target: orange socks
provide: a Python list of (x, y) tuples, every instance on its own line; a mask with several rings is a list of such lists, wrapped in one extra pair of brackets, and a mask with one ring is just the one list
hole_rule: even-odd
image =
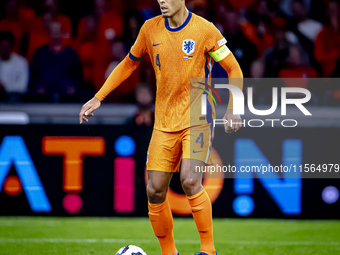
[[(200, 236), (201, 242), (201, 250), (199, 251), (210, 255), (215, 255), (215, 249), (213, 241), (212, 207), (210, 199), (207, 193), (204, 188), (200, 192), (192, 196), (188, 197), (189, 202), (192, 210), (193, 217), (195, 221)], [(152, 227), (155, 234), (159, 241), (162, 251), (162, 255), (174, 255), (176, 249), (173, 234), (173, 220), (169, 202), (167, 198), (163, 203), (159, 204), (149, 204), (149, 216)]]
[(174, 255), (176, 249), (173, 234), (173, 219), (171, 210), (170, 205), (167, 198), (163, 203), (159, 204), (149, 204), (149, 215), (150, 221), (156, 237), (158, 238), (162, 251), (162, 255)]
[(189, 202), (192, 210), (192, 214), (196, 224), (200, 236), (201, 242), (201, 248), (200, 252), (203, 252), (209, 255), (215, 255), (215, 249), (213, 239), (213, 235), (212, 212), (212, 207), (210, 199), (204, 187), (200, 192), (192, 196), (188, 197)]

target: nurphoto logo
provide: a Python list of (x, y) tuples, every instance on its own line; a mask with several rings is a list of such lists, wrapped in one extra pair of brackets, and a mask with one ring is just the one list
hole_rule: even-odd
[[(281, 90), (281, 116), (287, 116), (287, 105), (294, 105), (305, 115), (313, 115), (307, 110), (303, 104), (307, 103), (311, 99), (311, 95), (310, 91), (304, 88), (290, 87), (282, 87)], [(243, 91), (238, 87), (234, 85), (228, 84), (215, 84), (215, 89), (228, 89), (233, 97), (233, 114), (238, 115), (244, 115), (244, 109), (245, 101)], [(249, 111), (255, 115), (262, 116), (266, 116), (271, 114), (275, 112), (277, 108), (278, 104), (278, 88), (273, 86), (272, 91), (272, 104), (270, 108), (265, 110), (260, 110), (255, 108), (253, 102), (253, 88), (248, 86), (247, 91), (248, 96), (247, 99), (247, 104)], [(274, 127), (276, 122), (280, 122), (283, 127), (296, 127), (298, 123), (296, 119), (265, 119), (266, 122), (271, 122), (271, 127)], [(211, 96), (216, 106), (216, 101), (212, 94), (208, 91), (202, 88), (196, 87), (203, 90), (208, 93), (202, 94), (201, 113), (203, 116), (207, 115), (207, 95)], [(236, 124), (241, 124), (245, 127), (247, 123), (249, 127), (260, 127), (264, 126), (264, 120), (261, 119), (251, 119), (247, 121), (243, 119), (241, 123), (230, 123), (231, 125)], [(228, 121), (224, 119), (213, 119), (213, 126), (221, 124), (223, 125), (228, 123)], [(288, 98), (286, 94), (291, 93), (295, 94), (299, 93), (305, 96), (302, 98)], [(219, 95), (214, 88), (204, 83), (215, 93), (219, 100), (222, 106), (222, 103)]]

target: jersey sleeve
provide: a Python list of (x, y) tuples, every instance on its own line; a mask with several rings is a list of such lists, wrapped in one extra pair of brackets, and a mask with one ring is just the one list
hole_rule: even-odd
[(141, 61), (147, 54), (147, 32), (146, 23), (144, 23), (139, 32), (139, 34), (134, 44), (131, 48), (129, 54), (129, 56), (132, 60), (137, 61)]
[(227, 41), (221, 33), (213, 24), (214, 23), (209, 23), (206, 40), (206, 52), (212, 52), (217, 50), (227, 43)]

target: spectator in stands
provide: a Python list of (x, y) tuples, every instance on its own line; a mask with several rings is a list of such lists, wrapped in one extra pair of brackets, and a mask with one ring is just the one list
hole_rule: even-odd
[(43, 5), (44, 13), (50, 13), (52, 16), (54, 21), (58, 21), (61, 25), (62, 37), (65, 42), (70, 40), (72, 36), (72, 24), (70, 18), (67, 16), (59, 13), (57, 0), (43, 0)]
[(94, 14), (90, 14), (83, 18), (82, 23), (83, 21), (82, 27), (78, 31), (77, 43), (88, 42), (95, 42), (97, 37), (98, 20), (96, 16)]
[(307, 5), (304, 0), (291, 0), (291, 11), (293, 18), (287, 21), (287, 28), (290, 32), (287, 33), (287, 38), (289, 42), (293, 44), (300, 43), (303, 47), (303, 49), (309, 56), (311, 63), (315, 69), (319, 70), (321, 68), (316, 60), (315, 60), (313, 52), (314, 52), (314, 42), (317, 36), (322, 29), (322, 24), (318, 21), (309, 18), (308, 15), (309, 9)]
[(297, 31), (299, 32), (309, 40), (313, 42), (315, 41), (318, 34), (322, 29), (322, 24), (319, 22), (308, 17), (308, 12), (309, 10), (304, 0), (292, 0), (291, 5), (293, 20), (293, 26), (296, 26)]
[(62, 44), (65, 46), (71, 46), (72, 29), (72, 25), (71, 21), (69, 17), (58, 12), (58, 5), (56, 0), (43, 0), (42, 10), (42, 14), (35, 19), (32, 30), (31, 30), (29, 38), (29, 43), (27, 53), (27, 57), (29, 61), (32, 61), (33, 55), (37, 49), (43, 46), (48, 44), (50, 40), (50, 31), (49, 31), (52, 22), (60, 22), (62, 31), (61, 33), (62, 39)]
[(5, 17), (0, 22), (0, 31), (9, 31), (14, 35), (15, 39), (15, 43), (13, 46), (13, 51), (17, 53), (21, 52), (21, 44), (24, 33), (24, 29), (22, 25), (19, 20), (17, 1), (18, 0), (8, 0), (5, 9)]
[(250, 96), (248, 93), (248, 88), (250, 87), (252, 88), (252, 92), (253, 104), (256, 103), (264, 104), (268, 102), (267, 98), (271, 99), (271, 92), (270, 94), (273, 85), (271, 83), (269, 86), (265, 83), (266, 79), (263, 79), (265, 74), (265, 63), (263, 59), (259, 58), (251, 62), (250, 69), (250, 78), (252, 79), (245, 79), (244, 84), (244, 91), (248, 98)]
[[(88, 89), (90, 88), (101, 87), (104, 80), (104, 75), (107, 64), (110, 60), (108, 56), (109, 54), (109, 50), (108, 41), (106, 40), (105, 31), (103, 36), (103, 24), (101, 24), (101, 19), (104, 14), (107, 13), (107, 0), (93, 0), (93, 12), (79, 20), (77, 36), (75, 47), (79, 55), (83, 68), (84, 81)], [(108, 38), (114, 39), (116, 32), (112, 30), (114, 28), (107, 28), (107, 32)], [(112, 24), (108, 17), (107, 20), (107, 26), (117, 27), (116, 23)], [(114, 15), (109, 15), (107, 16), (113, 18)], [(121, 25), (117, 24), (119, 28)], [(120, 18), (116, 19), (120, 21)], [(112, 22), (116, 22), (113, 19)]]
[[(119, 11), (118, 8), (113, 8), (109, 9), (105, 4), (105, 14), (101, 14), (99, 24), (99, 39), (102, 40), (108, 44), (113, 39), (117, 36), (121, 36), (123, 32), (123, 27), (122, 12)], [(100, 5), (102, 9), (103, 8), (104, 8), (102, 5), (104, 5), (102, 2)], [(112, 1), (110, 5), (113, 5)], [(104, 1), (102, 0), (96, 0), (99, 1)]]
[[(263, 86), (264, 84), (265, 66), (263, 59), (259, 58), (255, 60), (250, 64), (250, 70), (249, 72), (250, 76), (248, 76), (252, 79), (245, 79), (244, 82), (244, 87), (243, 92), (244, 90), (245, 95), (249, 96), (248, 91), (248, 87), (252, 88), (253, 102), (254, 103), (258, 103), (258, 99), (260, 95), (261, 97), (263, 93), (268, 91), (268, 90), (267, 86)], [(262, 104), (265, 102), (261, 102)]]
[[(325, 16), (326, 16), (325, 12), (326, 8), (325, 2), (327, 2), (327, 0), (303, 0), (308, 10), (309, 16), (312, 18), (322, 22), (322, 23), (327, 20)], [(290, 0), (273, 0), (279, 2), (281, 11), (287, 18), (291, 18), (293, 17), (291, 4), (292, 6), (292, 1)]]
[(97, 39), (97, 29), (98, 31), (100, 17), (106, 12), (106, 0), (94, 0), (94, 9), (92, 13), (86, 16), (81, 18), (79, 21), (77, 35), (77, 44), (79, 44), (79, 40), (81, 42), (86, 38), (88, 38), (88, 34), (90, 33), (91, 41), (93, 41)]
[(31, 74), (32, 86), (34, 94), (38, 100), (58, 102), (61, 101), (77, 100), (77, 93), (82, 80), (81, 67), (77, 53), (69, 47), (64, 47), (62, 43), (62, 30), (60, 22), (52, 22), (50, 32), (51, 41), (49, 45), (43, 46), (35, 52), (31, 66)]
[(224, 35), (227, 41), (228, 48), (232, 51), (241, 67), (245, 77), (249, 77), (249, 72), (250, 64), (257, 56), (257, 50), (254, 44), (245, 37), (240, 29), (240, 23), (239, 16), (237, 12), (228, 11), (225, 15), (224, 29), (225, 31)]
[(123, 60), (127, 53), (125, 46), (123, 42), (123, 41), (118, 38), (117, 38), (111, 42), (110, 46), (110, 55), (112, 59), (112, 61), (109, 65), (105, 73), (105, 79), (109, 78), (108, 77), (117, 65)]
[(141, 125), (145, 124), (145, 125), (149, 126), (153, 124), (154, 115), (153, 110), (154, 106), (154, 93), (150, 84), (146, 83), (137, 83), (136, 86), (135, 94), (136, 102), (139, 111), (138, 112), (135, 116), (135, 121), (137, 125)]
[(106, 0), (94, 0), (94, 10), (93, 14), (98, 18), (100, 18), (104, 13), (105, 15), (106, 9)]
[[(110, 57), (109, 62), (106, 61), (107, 57), (100, 62), (102, 63), (106, 63), (105, 70), (105, 76), (102, 77), (106, 79), (117, 65), (126, 55), (136, 40), (140, 29), (144, 21), (142, 17), (138, 11), (134, 9), (129, 9), (123, 14), (124, 26), (124, 31), (122, 36), (115, 36), (113, 40), (111, 40), (109, 50), (110, 54), (105, 54)], [(148, 81), (149, 74), (148, 65), (150, 61), (146, 58), (141, 64), (129, 78), (121, 85), (117, 89), (117, 90), (109, 95), (108, 100), (114, 102), (134, 102), (134, 96), (135, 84), (141, 82), (141, 69), (146, 69), (144, 73), (145, 73), (147, 77), (144, 80)], [(100, 86), (103, 84), (101, 82)]]
[(23, 95), (27, 92), (29, 79), (29, 68), (27, 60), (19, 54), (13, 52), (13, 48), (15, 44), (15, 40), (14, 35), (8, 31), (0, 32), (0, 87), (5, 93), (5, 101), (20, 101)]
[[(49, 44), (50, 40), (50, 35), (49, 37), (50, 32), (50, 28), (53, 21), (53, 17), (51, 13), (46, 13), (41, 16), (41, 19), (43, 28), (36, 28), (32, 31), (30, 32), (28, 46), (27, 54), (27, 58), (31, 63), (34, 54), (37, 49), (45, 45)], [(38, 20), (35, 20), (35, 25), (37, 21)]]
[(144, 22), (144, 21), (140, 13), (135, 9), (129, 9), (124, 13), (123, 18), (124, 29), (123, 30), (123, 34), (122, 38), (126, 46), (126, 47), (130, 49), (131, 47), (135, 42), (137, 38), (140, 29)]
[(18, 2), (18, 9), (19, 21), (24, 29), (25, 33), (28, 33), (34, 29), (34, 22), (36, 21), (37, 17), (37, 16), (33, 7), (34, 7), (34, 1), (28, 0), (17, 0)]
[(267, 2), (268, 14), (267, 14), (270, 19), (271, 19), (271, 23), (274, 27), (279, 28), (284, 28), (286, 25), (285, 16), (282, 12), (280, 8), (280, 4), (281, 0), (268, 0)]
[[(295, 45), (293, 45), (289, 47), (289, 53), (286, 59), (286, 63), (285, 67), (281, 70), (279, 72), (279, 77), (282, 78), (316, 78), (317, 74), (316, 70), (311, 67), (309, 63), (308, 56), (302, 54), (304, 53), (299, 46)], [(294, 86), (296, 85), (288, 83), (290, 84), (286, 84), (286, 86), (296, 87)]]
[[(292, 0), (280, 0), (280, 8), (282, 13), (289, 19), (293, 17), (291, 5), (292, 5)], [(311, 5), (311, 0), (304, 0), (305, 3), (308, 9), (310, 9)]]
[[(140, 67), (138, 67), (136, 71), (114, 91), (107, 97), (107, 101), (123, 103), (134, 103), (135, 99), (134, 100), (135, 92), (135, 84), (140, 83)], [(111, 61), (108, 65), (105, 74), (105, 78), (106, 80), (116, 66), (126, 57), (127, 53), (127, 49), (121, 38), (117, 38), (110, 43), (110, 53)]]
[(251, 79), (245, 79), (244, 86), (253, 88), (253, 102), (257, 104), (267, 104), (271, 105), (273, 101), (272, 95), (273, 87), (278, 88), (278, 93), (280, 93), (280, 88), (284, 86), (284, 82), (279, 79), (272, 80), (274, 79), (263, 78), (265, 77), (266, 70), (265, 60), (262, 58), (258, 58), (251, 63), (250, 71), (250, 75)]
[[(315, 69), (309, 65), (308, 58), (301, 49), (298, 45), (291, 45), (289, 48), (289, 54), (286, 60), (286, 64), (285, 68), (279, 71), (279, 77), (285, 82), (284, 86), (289, 87), (299, 87), (309, 89), (312, 93), (312, 99), (310, 103), (317, 104), (319, 100), (315, 95), (322, 97), (325, 88), (319, 88), (323, 86), (314, 87), (316, 86), (312, 85), (311, 87), (309, 83), (315, 80), (307, 78), (317, 78), (317, 73)], [(298, 93), (292, 96), (298, 97), (302, 95)], [(291, 79), (296, 78), (298, 79)]]
[(264, 53), (265, 63), (266, 68), (265, 69), (266, 71), (265, 76), (268, 77), (276, 77), (278, 76), (278, 72), (285, 66), (285, 60), (287, 57), (289, 53), (289, 44), (286, 37), (286, 33), (285, 29), (281, 28), (276, 31), (275, 36), (275, 45), (272, 47), (267, 48)]
[(322, 68), (322, 77), (330, 77), (332, 74), (336, 66), (336, 62), (340, 55), (340, 10), (338, 1), (330, 0), (327, 4), (327, 14), (329, 19), (328, 23), (318, 35), (316, 40), (314, 44), (314, 54), (317, 61), (321, 64)]
[(123, 22), (121, 9), (119, 4), (112, 1), (113, 2), (106, 2), (111, 5), (111, 9), (107, 6), (105, 6), (105, 13), (100, 16), (98, 28), (97, 41), (97, 48), (94, 72), (95, 87), (97, 91), (103, 84), (105, 80), (105, 73), (108, 63), (110, 63), (110, 58), (109, 54), (110, 48), (110, 42), (116, 38), (122, 36), (123, 30)]
[(250, 78), (257, 80), (261, 79), (265, 77), (265, 63), (263, 59), (262, 58), (258, 58), (251, 63), (250, 68)]
[(265, 49), (274, 45), (274, 38), (272, 34), (271, 27), (271, 20), (268, 16), (269, 12), (267, 2), (264, 0), (260, 0), (255, 8), (255, 11), (250, 13), (250, 20), (248, 21), (244, 19), (241, 25), (241, 28), (246, 38), (248, 38), (252, 43), (256, 45), (257, 51), (257, 56), (262, 57), (263, 52)]
[(83, 23), (79, 25), (78, 36), (76, 43), (76, 48), (82, 65), (83, 71), (84, 82), (88, 90), (89, 89), (94, 89), (95, 78), (94, 75), (94, 70), (97, 52), (97, 36), (98, 20), (94, 14), (91, 14), (82, 19)]

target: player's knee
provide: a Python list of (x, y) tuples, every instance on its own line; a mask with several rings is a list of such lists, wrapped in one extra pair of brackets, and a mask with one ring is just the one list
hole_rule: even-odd
[(166, 195), (166, 189), (163, 187), (156, 185), (157, 186), (150, 184), (152, 183), (148, 183), (147, 188), (147, 192), (148, 198), (150, 203), (161, 203), (165, 201)]
[(196, 194), (201, 188), (201, 180), (197, 178), (186, 178), (182, 180), (182, 185), (183, 191), (184, 191), (186, 195), (190, 196)]

